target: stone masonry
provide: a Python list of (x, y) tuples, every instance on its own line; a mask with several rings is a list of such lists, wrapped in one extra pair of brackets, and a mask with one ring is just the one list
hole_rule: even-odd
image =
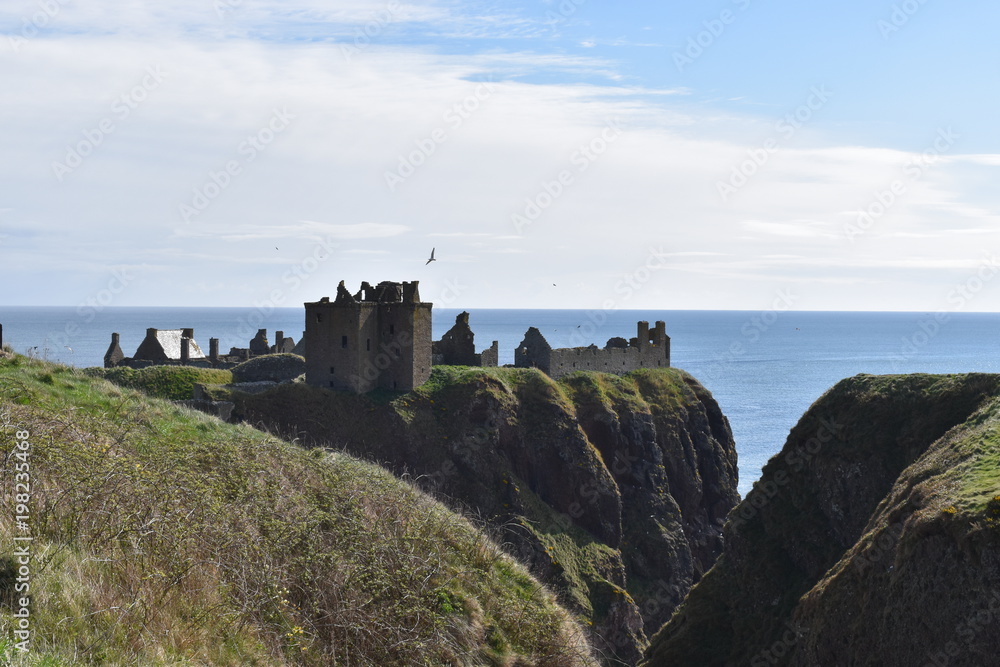
[(351, 296), (341, 280), (334, 302), (326, 297), (317, 302), (305, 304), (306, 317), (305, 344), (307, 350), (306, 383), (333, 389), (364, 393), (377, 388), (404, 391), (417, 387), (429, 378), (432, 364), (431, 304), (420, 301), (417, 281), (400, 283), (382, 282), (375, 287), (364, 281), (359, 292)]
[(641, 368), (670, 367), (670, 340), (665, 331), (665, 322), (657, 321), (651, 330), (647, 321), (640, 321), (637, 325), (637, 336), (627, 342), (621, 338), (611, 338), (602, 350), (595, 345), (584, 347), (553, 349), (536, 327), (529, 328), (522, 342), (515, 351), (515, 366), (525, 368), (535, 367), (554, 378), (559, 378), (578, 370), (596, 371), (617, 374), (622, 374)]

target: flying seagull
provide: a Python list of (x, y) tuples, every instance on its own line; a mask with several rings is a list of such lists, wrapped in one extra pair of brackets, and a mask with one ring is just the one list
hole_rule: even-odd
[(436, 260), (434, 256), (436, 248), (432, 248), (432, 251), (429, 259), (426, 261), (425, 266)]

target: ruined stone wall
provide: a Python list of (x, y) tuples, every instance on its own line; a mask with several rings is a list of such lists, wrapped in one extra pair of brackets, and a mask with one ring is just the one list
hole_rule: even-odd
[(433, 342), (434, 364), (451, 365), (476, 366), (480, 365), (480, 359), (475, 350), (474, 334), (469, 325), (469, 312), (463, 312), (457, 316), (455, 325), (444, 334), (441, 340)]
[(559, 348), (551, 350), (548, 375), (556, 379), (578, 370), (594, 371), (618, 374), (622, 374), (642, 368), (650, 368), (669, 367), (669, 348), (665, 350), (658, 346), (647, 345), (642, 349), (635, 347), (615, 347), (600, 349), (595, 346), (576, 348)]
[(305, 334), (310, 350), (306, 366), (306, 381), (311, 384), (332, 389), (363, 393), (375, 388), (378, 373), (364, 373), (365, 363), (372, 348), (372, 338), (376, 331), (376, 303), (355, 303), (345, 307), (324, 300), (316, 303), (306, 304), (306, 329)]
[(381, 388), (395, 390), (409, 390), (422, 384), (429, 378), (432, 364), (431, 304), (409, 303), (378, 304), (378, 349), (370, 361), (378, 368), (386, 366), (380, 373), (377, 385)]
[(550, 365), (550, 357), (552, 349), (544, 337), (536, 327), (530, 327), (521, 343), (515, 350), (515, 367), (524, 368), (537, 368), (548, 374)]
[(499, 341), (493, 341), (492, 346), (484, 350), (479, 356), (479, 365), (483, 367), (499, 367)]
[(515, 367), (537, 368), (555, 379), (576, 371), (594, 371), (621, 374), (642, 368), (670, 367), (670, 340), (665, 331), (665, 322), (657, 321), (654, 329), (650, 329), (648, 322), (640, 321), (637, 325), (637, 336), (626, 343), (624, 339), (619, 337), (611, 338), (604, 349), (594, 346), (571, 348), (552, 348), (537, 328), (531, 327), (526, 333), (524, 339), (515, 351)]

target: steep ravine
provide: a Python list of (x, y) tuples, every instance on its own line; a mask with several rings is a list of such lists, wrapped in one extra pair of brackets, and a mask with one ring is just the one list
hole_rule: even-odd
[(408, 394), (356, 396), (297, 384), (281, 386), (262, 395), (234, 395), (236, 418), (278, 431), (307, 445), (340, 448), (383, 465), (485, 521), (501, 540), (591, 626), (594, 645), (605, 655), (606, 664), (636, 664), (652, 632), (661, 626), (722, 550), (721, 523), (738, 500), (736, 454), (729, 425), (709, 393), (692, 376), (674, 369), (635, 372), (625, 377), (580, 372), (557, 382), (537, 371), (517, 369), (470, 369), (438, 366), (428, 384)]
[(967, 666), (995, 664), (1000, 651), (1000, 525), (1000, 376), (974, 374), (954, 376), (858, 376), (841, 382), (819, 399), (791, 432), (783, 450), (768, 463), (754, 489), (730, 515), (722, 557), (691, 592), (667, 625), (653, 638), (644, 666), (780, 665)]

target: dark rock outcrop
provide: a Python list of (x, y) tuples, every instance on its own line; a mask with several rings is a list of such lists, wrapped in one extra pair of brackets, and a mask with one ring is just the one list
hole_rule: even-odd
[(993, 664), (1000, 653), (1000, 524), (1000, 375), (858, 377), (840, 382), (815, 403), (791, 432), (783, 450), (765, 466), (761, 480), (729, 517), (723, 555), (690, 594), (667, 625), (653, 639), (644, 665), (752, 665), (967, 666)]
[(635, 664), (647, 642), (647, 633), (659, 627), (721, 551), (721, 522), (738, 499), (736, 453), (728, 423), (708, 391), (686, 373), (673, 369), (638, 371), (624, 377), (592, 373), (578, 373), (557, 382), (535, 370), (437, 368), (426, 385), (406, 394), (360, 396), (300, 385), (284, 385), (258, 396), (234, 394), (235, 417), (273, 428), (306, 444), (336, 447), (377, 462), (483, 518), (515, 554), (556, 591), (590, 628), (593, 642), (611, 664)]

